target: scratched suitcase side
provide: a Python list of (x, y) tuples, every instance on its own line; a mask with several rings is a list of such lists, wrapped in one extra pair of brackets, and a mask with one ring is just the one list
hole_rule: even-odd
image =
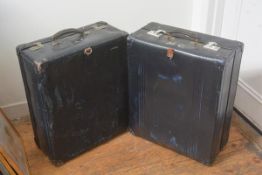
[(32, 107), (31, 109), (32, 104), (32, 100), (30, 98), (30, 91), (27, 83), (27, 80), (24, 63), (23, 59), (26, 59), (21, 55), (21, 51), (23, 47), (19, 46), (16, 49), (17, 54), (20, 68), (21, 73), (23, 81), (23, 83), (27, 100), (30, 116), (31, 121), (33, 129), (34, 135), (34, 140), (38, 146), (39, 147), (38, 135), (36, 123), (34, 113)]
[(232, 70), (231, 76), (230, 87), (228, 97), (227, 107), (226, 109), (225, 116), (224, 127), (222, 135), (221, 146), (221, 150), (225, 146), (228, 141), (229, 137), (230, 128), (231, 124), (231, 120), (233, 112), (233, 107), (235, 99), (236, 94), (237, 86), (241, 61), (242, 56), (244, 48), (244, 44), (240, 42), (236, 42), (236, 46), (237, 44), (238, 46), (235, 51), (235, 56), (233, 65)]
[(41, 91), (42, 85), (43, 85), (41, 80), (43, 76), (42, 72), (38, 69), (36, 64), (28, 59), (25, 55), (22, 54), (20, 48), (18, 48), (20, 67), (21, 65), (21, 70), (26, 91), (26, 94), (29, 106), (30, 113), (32, 124), (34, 131), (34, 135), (36, 143), (40, 149), (44, 151), (47, 155), (54, 157), (53, 152), (52, 154), (51, 140), (53, 139), (48, 139), (47, 130), (48, 124), (47, 119), (48, 119), (44, 105), (43, 99), (41, 93), (38, 93)]
[(132, 48), (134, 43), (134, 41), (132, 38), (128, 37), (127, 44), (127, 49), (128, 69), (128, 80), (129, 100), (129, 128), (132, 134), (139, 135), (140, 131), (140, 130), (143, 126), (143, 120), (142, 120), (144, 109), (143, 110), (144, 100), (144, 94), (143, 96), (144, 90), (143, 82), (144, 67), (143, 60), (136, 57), (136, 53), (135, 49)]
[[(45, 99), (48, 101), (49, 108), (55, 117), (54, 120), (54, 148), (56, 155), (56, 160), (65, 161), (102, 143), (125, 131), (128, 125), (127, 114), (127, 92), (126, 49), (125, 45), (126, 41), (124, 37), (120, 40), (111, 41), (101, 46), (92, 46), (92, 55), (86, 57), (82, 51), (69, 56), (62, 65), (58, 61), (54, 62), (49, 66), (47, 75), (51, 78), (46, 82), (50, 85), (46, 87)], [(73, 141), (74, 145), (71, 144)]]

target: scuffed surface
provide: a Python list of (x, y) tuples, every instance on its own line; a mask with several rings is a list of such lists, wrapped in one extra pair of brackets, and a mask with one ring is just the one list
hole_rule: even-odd
[[(137, 135), (174, 150), (201, 162), (205, 164), (211, 164), (223, 146), (229, 131), (229, 123), (230, 119), (228, 111), (233, 109), (233, 105), (227, 102), (234, 99), (235, 90), (233, 90), (236, 85), (235, 77), (238, 77), (239, 64), (233, 64), (234, 60), (240, 64), (241, 54), (235, 55), (234, 53), (243, 47), (242, 43), (238, 42), (194, 32), (156, 23), (150, 23), (140, 30), (132, 34), (128, 38), (128, 56), (129, 82), (130, 126), (135, 135)], [(165, 30), (170, 35), (157, 37), (146, 34), (152, 30)], [(219, 44), (220, 49), (216, 51), (204, 48), (203, 45), (212, 41)], [(166, 54), (169, 49), (174, 49), (174, 55), (171, 61)], [(175, 39), (171, 47), (170, 43), (170, 37)], [(175, 37), (178, 32), (180, 37)], [(184, 36), (190, 36), (190, 39)]]
[[(127, 34), (107, 24), (100, 30), (90, 30), (102, 23), (97, 23), (81, 28), (89, 31), (88, 35), (84, 36), (81, 41), (76, 42), (77, 35), (71, 35), (60, 39), (59, 44), (54, 45), (51, 37), (39, 40), (44, 46), (36, 50), (29, 49), (35, 42), (19, 46), (17, 49), (27, 97), (29, 104), (30, 113), (35, 135), (35, 140), (40, 149), (44, 152), (55, 165), (60, 165), (66, 161), (108, 140), (125, 131), (128, 126), (128, 103), (127, 80), (126, 40)], [(84, 54), (84, 49), (92, 46), (92, 54), (88, 56)]]

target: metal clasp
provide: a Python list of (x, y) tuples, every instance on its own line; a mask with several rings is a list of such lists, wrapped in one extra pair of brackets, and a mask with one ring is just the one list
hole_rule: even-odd
[(158, 30), (154, 31), (156, 30), (152, 30), (148, 32), (146, 33), (148, 34), (154, 36), (158, 38), (164, 34), (168, 33), (167, 32), (163, 30), (159, 30), (161, 29)]
[(84, 48), (84, 53), (87, 57), (88, 56), (92, 54), (92, 49), (93, 48), (89, 47), (85, 49)]
[(218, 51), (220, 48), (216, 42), (208, 42), (207, 44), (202, 47), (215, 51)]

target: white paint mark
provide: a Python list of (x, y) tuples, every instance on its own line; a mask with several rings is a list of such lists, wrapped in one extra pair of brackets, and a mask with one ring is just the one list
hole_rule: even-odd
[(173, 146), (177, 146), (176, 138), (174, 136), (170, 138), (170, 142)]
[(204, 86), (202, 82), (202, 86), (200, 96), (200, 100), (199, 109), (198, 118), (200, 121), (201, 116), (202, 106), (203, 92)]
[(42, 67), (42, 61), (34, 61), (35, 64), (38, 72), (41, 72), (42, 70), (41, 65)]
[(155, 140), (157, 140), (157, 136), (155, 136), (151, 131), (150, 133), (150, 137), (154, 139)]

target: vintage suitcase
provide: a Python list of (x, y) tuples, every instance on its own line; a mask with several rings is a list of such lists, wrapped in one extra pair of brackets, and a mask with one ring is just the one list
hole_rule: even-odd
[(36, 143), (49, 157), (54, 164), (58, 165), (103, 142), (126, 130), (128, 125), (128, 105), (126, 43), (127, 33), (117, 29), (104, 22), (103, 21), (77, 29), (67, 29), (59, 32), (53, 36), (30, 43), (18, 46), (17, 50), (31, 116)]
[(186, 30), (156, 23), (150, 23), (138, 31), (128, 36), (128, 53), (130, 120), (130, 129), (136, 135), (147, 139), (164, 146), (175, 150), (180, 153), (188, 156), (205, 164), (212, 163), (217, 153), (221, 150), (228, 140), (229, 130), (239, 71), (241, 57), (243, 50), (243, 43), (229, 40)]

